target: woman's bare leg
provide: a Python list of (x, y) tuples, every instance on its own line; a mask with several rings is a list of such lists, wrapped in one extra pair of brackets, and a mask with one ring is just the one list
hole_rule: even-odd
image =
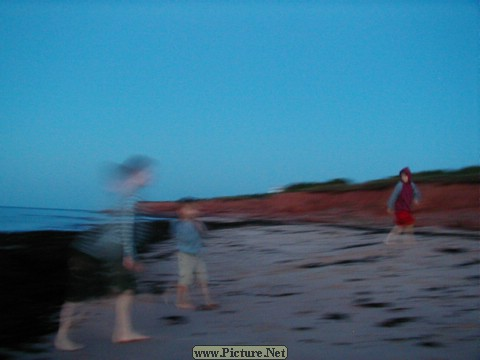
[(58, 331), (55, 338), (54, 343), (55, 347), (59, 350), (68, 351), (73, 351), (81, 349), (84, 347), (83, 345), (76, 343), (70, 339), (68, 335), (73, 322), (74, 314), (78, 303), (69, 302), (64, 303), (60, 312), (60, 322)]
[(112, 339), (113, 342), (118, 343), (140, 341), (149, 339), (149, 337), (138, 333), (134, 331), (132, 327), (131, 316), (131, 308), (133, 303), (134, 295), (132, 291), (128, 290), (120, 294), (117, 298), (115, 306), (115, 324)]

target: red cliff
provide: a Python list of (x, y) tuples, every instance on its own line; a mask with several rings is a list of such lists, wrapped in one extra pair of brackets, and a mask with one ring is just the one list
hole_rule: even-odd
[[(197, 202), (202, 215), (227, 218), (268, 219), (313, 222), (336, 224), (387, 226), (393, 225), (392, 217), (386, 211), (386, 203), (393, 189), (382, 190), (363, 190), (332, 192), (290, 192), (267, 195), (261, 197), (241, 199), (222, 198), (206, 200), (201, 200)], [(480, 193), (478, 184), (453, 184), (445, 185), (432, 183), (418, 184), (422, 195), (422, 202), (414, 208), (414, 215), (417, 220), (416, 226), (429, 226), (459, 228), (474, 230), (480, 229), (480, 206), (479, 199)], [(176, 210), (178, 204), (174, 202), (147, 202), (142, 205), (142, 210), (154, 214), (170, 214)]]

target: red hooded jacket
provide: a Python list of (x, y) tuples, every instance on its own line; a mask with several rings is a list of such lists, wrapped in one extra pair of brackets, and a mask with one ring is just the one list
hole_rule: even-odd
[(400, 177), (402, 173), (407, 175), (407, 182), (402, 181), (398, 182), (388, 202), (388, 208), (397, 211), (411, 211), (411, 207), (413, 200), (420, 200), (420, 193), (417, 187), (412, 181), (412, 175), (410, 170), (407, 166), (400, 171)]

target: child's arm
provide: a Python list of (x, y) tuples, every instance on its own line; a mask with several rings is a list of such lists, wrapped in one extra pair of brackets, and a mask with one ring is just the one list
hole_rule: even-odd
[(412, 186), (414, 194), (414, 200), (415, 204), (418, 204), (421, 200), (421, 194), (417, 186), (413, 183), (412, 182)]
[(208, 234), (208, 230), (204, 223), (200, 221), (196, 220), (195, 222), (195, 226), (201, 237), (203, 238), (207, 237)]
[(388, 212), (392, 212), (394, 209), (396, 200), (401, 192), (402, 188), (402, 184), (400, 181), (395, 187), (393, 192), (390, 197), (387, 203), (387, 210)]

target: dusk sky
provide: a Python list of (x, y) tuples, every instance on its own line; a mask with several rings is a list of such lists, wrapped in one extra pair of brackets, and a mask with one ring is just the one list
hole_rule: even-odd
[(455, 169), (479, 164), (480, 118), (479, 106), (480, 14), (479, 1), (371, 1), (108, 1), (32, 1), (0, 0), (0, 205), (79, 209), (98, 209), (104, 206), (99, 170), (104, 162), (121, 162), (130, 155), (141, 154), (156, 158), (155, 181), (142, 195), (148, 200), (174, 200), (187, 196), (205, 198), (267, 192), (270, 188), (303, 182), (321, 182), (341, 177), (360, 182), (396, 175), (407, 164), (414, 172), (441, 169)]

